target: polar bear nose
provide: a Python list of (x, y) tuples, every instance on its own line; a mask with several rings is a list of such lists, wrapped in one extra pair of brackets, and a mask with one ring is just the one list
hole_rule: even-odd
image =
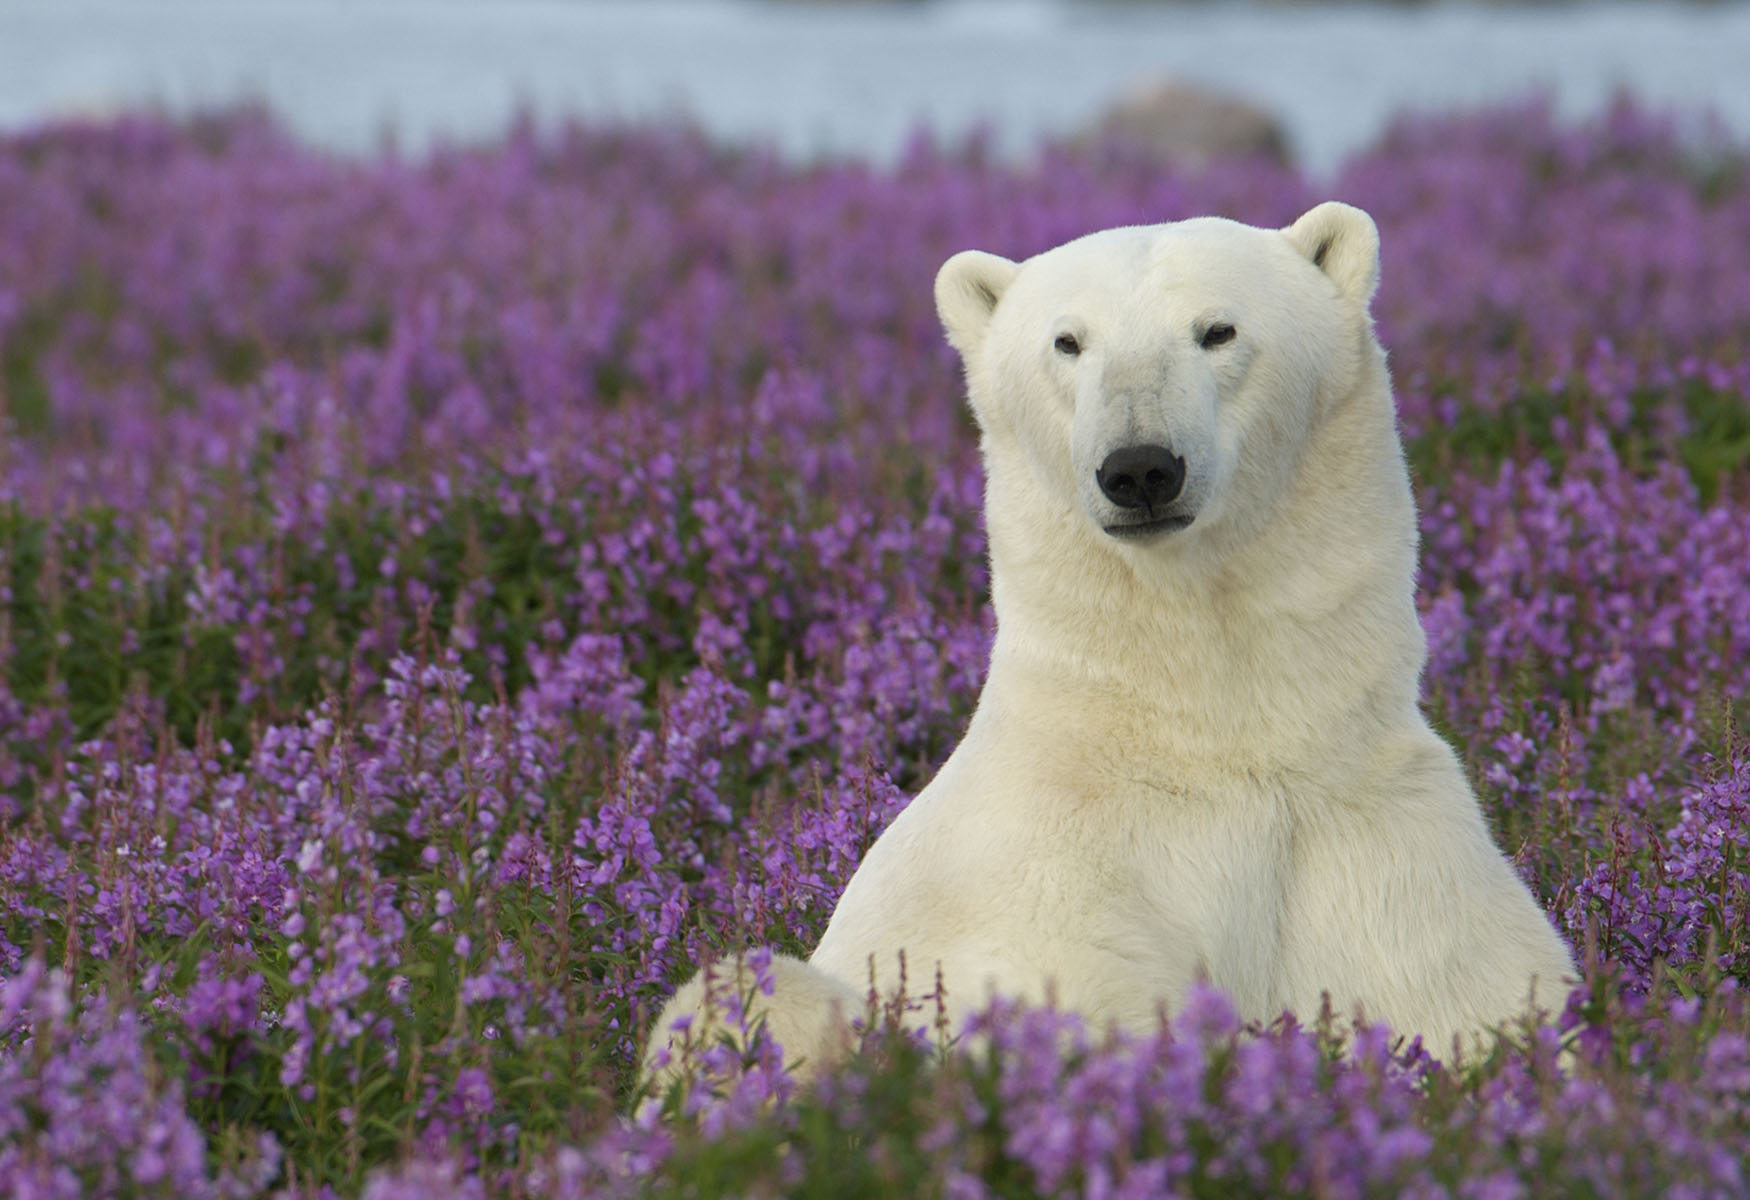
[(1096, 481), (1103, 494), (1116, 505), (1125, 509), (1150, 509), (1167, 504), (1178, 496), (1183, 485), (1185, 473), (1185, 461), (1163, 446), (1147, 444), (1122, 448), (1111, 453), (1096, 471)]

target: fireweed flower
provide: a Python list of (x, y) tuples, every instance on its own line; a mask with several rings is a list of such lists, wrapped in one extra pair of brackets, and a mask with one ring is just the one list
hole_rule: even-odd
[(29, 1194), (617, 1195), (712, 1178), (734, 1193), (821, 1189), (840, 1172), (883, 1194), (1741, 1195), (1745, 1189), (1750, 893), (1742, 700), (1749, 693), (1750, 179), (1741, 147), (1626, 103), (1572, 126), (1541, 105), (1403, 120), (1331, 185), (1377, 217), (1386, 248), (1377, 306), (1422, 515), (1423, 702), (1466, 759), (1500, 841), (1581, 954), (1586, 976), (1549, 1031), (1513, 1031), (1494, 1057), (1456, 1070), (1338, 1012), (1244, 1030), (1224, 996), (1196, 987), (1154, 1035), (1119, 1039), (1066, 1013), (993, 1005), (954, 1049), (898, 1035), (877, 1005), (862, 1055), (805, 1090), (770, 1039), (698, 1047), (707, 1086), (631, 1111), (641, 1039), (658, 1006), (695, 965), (751, 946), (806, 953), (863, 852), (956, 744), (992, 644), (977, 446), (927, 284), (946, 255), (972, 245), (1019, 257), (1095, 228), (1210, 213), (1280, 224), (1325, 196), (1288, 167), (1249, 161), (1170, 171), (1124, 147), (1045, 147), (1025, 166), (920, 139), (894, 167), (787, 163), (671, 129), (516, 128), (494, 145), (345, 163), (306, 151), (258, 113), (55, 125), (0, 139), (0, 1190)]

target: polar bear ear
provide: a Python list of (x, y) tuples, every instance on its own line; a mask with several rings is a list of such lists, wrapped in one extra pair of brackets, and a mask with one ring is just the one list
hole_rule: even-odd
[(1334, 281), (1340, 292), (1365, 308), (1370, 302), (1379, 280), (1379, 235), (1373, 219), (1362, 209), (1334, 201), (1321, 204), (1306, 213), (1284, 231), (1297, 250)]
[(999, 301), (1018, 270), (1017, 264), (999, 256), (979, 251), (963, 251), (950, 258), (939, 271), (935, 281), (935, 296), (938, 313), (950, 342), (964, 357), (979, 345)]

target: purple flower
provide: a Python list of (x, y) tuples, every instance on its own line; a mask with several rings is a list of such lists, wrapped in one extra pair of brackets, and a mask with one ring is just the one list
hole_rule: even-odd
[(1118, 146), (1048, 146), (1025, 165), (921, 137), (897, 165), (796, 164), (673, 129), (516, 128), (491, 145), (344, 161), (307, 152), (260, 114), (64, 123), (0, 141), (0, 1190), (251, 1195), (291, 1186), (376, 1195), (636, 1195), (701, 1161), (745, 1192), (794, 1190), (826, 1129), (896, 1193), (1448, 1195), (1743, 1193), (1750, 896), (1746, 753), (1729, 704), (1750, 692), (1750, 504), (1744, 492), (1750, 213), (1744, 149), (1625, 102), (1573, 125), (1546, 103), (1405, 119), (1325, 186), (1373, 211), (1386, 249), (1377, 305), (1421, 511), (1424, 705), (1469, 767), (1494, 832), (1585, 959), (1559, 1024), (1455, 1071), (1382, 1029), (1323, 1028), (1316, 1013), (1246, 1030), (1227, 996), (1194, 986), (1160, 1029), (1117, 1039), (1069, 1014), (995, 1004), (942, 1061), (877, 1029), (843, 1073), (799, 1090), (772, 1042), (702, 1051), (709, 1080), (678, 1114), (624, 1113), (650, 1017), (696, 964), (747, 949), (807, 952), (864, 852), (953, 749), (977, 699), (993, 639), (977, 439), (927, 285), (943, 258), (970, 245), (1022, 257), (1093, 228), (1210, 212), (1281, 224), (1316, 199), (1293, 167), (1228, 161), (1180, 172)]

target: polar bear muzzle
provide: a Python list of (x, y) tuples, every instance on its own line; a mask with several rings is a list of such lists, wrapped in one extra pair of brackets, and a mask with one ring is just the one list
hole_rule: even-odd
[(1110, 453), (1096, 470), (1096, 482), (1102, 494), (1113, 504), (1130, 515), (1130, 519), (1103, 526), (1105, 533), (1118, 538), (1134, 538), (1178, 530), (1190, 524), (1193, 518), (1189, 513), (1169, 513), (1165, 511), (1180, 495), (1186, 475), (1186, 461), (1166, 447), (1154, 443), (1124, 447)]

